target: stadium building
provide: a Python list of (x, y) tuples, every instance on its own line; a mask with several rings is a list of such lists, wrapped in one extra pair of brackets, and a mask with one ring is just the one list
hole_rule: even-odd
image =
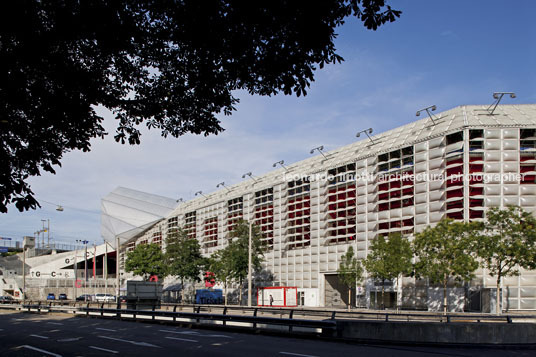
[[(298, 304), (308, 306), (342, 306), (346, 304), (347, 295), (336, 274), (342, 256), (352, 245), (359, 258), (366, 258), (371, 243), (376, 237), (397, 232), (411, 236), (446, 217), (463, 221), (483, 219), (487, 208), (518, 205), (528, 211), (536, 212), (536, 104), (483, 106), (477, 105), (460, 106), (438, 114), (432, 112), (435, 106), (421, 111), (424, 118), (372, 137), (372, 130), (361, 131), (360, 141), (325, 153), (322, 147), (313, 149), (311, 158), (289, 165), (281, 161), (272, 165), (278, 169), (259, 177), (250, 175), (242, 182), (180, 204), (165, 217), (128, 239), (123, 246), (123, 255), (139, 244), (153, 243), (164, 244), (167, 234), (182, 227), (190, 237), (199, 240), (204, 254), (209, 255), (226, 246), (232, 228), (240, 217), (261, 227), (263, 240), (267, 246), (263, 267), (265, 279), (256, 281), (256, 285), (298, 287)], [(436, 310), (441, 309), (442, 290), (423, 281), (406, 278), (386, 284), (387, 305)], [(494, 294), (495, 280), (479, 269), (476, 279), (464, 285), (449, 285), (449, 304), (451, 310), (494, 311)], [(536, 271), (523, 271), (522, 276), (503, 279), (503, 306), (509, 310), (536, 310)], [(353, 305), (375, 307), (383, 284), (368, 279), (358, 288)]]

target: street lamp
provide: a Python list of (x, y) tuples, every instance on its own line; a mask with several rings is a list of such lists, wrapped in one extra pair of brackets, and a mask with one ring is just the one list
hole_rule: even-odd
[(253, 221), (250, 221), (249, 224), (248, 246), (248, 307), (252, 307), (252, 229)]

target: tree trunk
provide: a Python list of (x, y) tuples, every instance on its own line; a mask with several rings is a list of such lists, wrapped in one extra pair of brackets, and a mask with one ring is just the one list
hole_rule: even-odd
[(351, 309), (351, 288), (349, 288), (348, 291), (348, 311), (352, 310)]
[(498, 315), (502, 313), (501, 304), (502, 300), (500, 296), (500, 290), (501, 276), (499, 273), (497, 276), (496, 295), (496, 314)]
[(181, 278), (181, 303), (184, 304), (185, 302), (185, 291), (184, 280), (185, 279)]
[(224, 306), (228, 305), (227, 304), (227, 280), (225, 280), (224, 283)]
[(244, 282), (240, 281), (239, 286), (239, 305), (242, 306), (242, 302), (243, 288), (243, 283)]
[(385, 290), (385, 279), (383, 279), (382, 282), (382, 290), (381, 299), (382, 297), (381, 309), (384, 310), (385, 308), (384, 294)]
[(397, 276), (397, 281), (396, 279), (397, 284), (397, 293), (399, 290), (400, 292), (400, 296), (398, 296), (398, 292), (397, 294), (396, 297), (397, 303), (396, 310), (398, 313), (399, 309), (399, 305), (398, 301), (402, 302), (402, 287), (399, 286), (399, 276)]
[(444, 309), (443, 308), (445, 316), (446, 315), (448, 310), (448, 306), (447, 291), (448, 278), (445, 278), (443, 286), (443, 293), (444, 297), (443, 301)]

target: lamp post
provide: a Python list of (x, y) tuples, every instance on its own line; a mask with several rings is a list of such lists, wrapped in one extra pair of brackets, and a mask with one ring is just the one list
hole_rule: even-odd
[(119, 236), (116, 236), (116, 281), (117, 301), (119, 304), (120, 288), (120, 260), (119, 262), (120, 256), (120, 241)]
[(76, 242), (83, 244), (84, 244), (85, 249), (84, 256), (84, 274), (85, 278), (84, 291), (87, 295), (87, 288), (88, 276), (87, 257), (87, 244), (90, 242), (86, 240), (76, 240)]
[(252, 220), (249, 224), (249, 228), (248, 247), (248, 307), (252, 307), (252, 253), (252, 227), (253, 223)]

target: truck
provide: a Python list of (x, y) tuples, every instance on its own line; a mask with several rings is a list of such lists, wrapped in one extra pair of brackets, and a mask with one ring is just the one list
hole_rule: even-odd
[(127, 291), (126, 300), (128, 309), (149, 309), (153, 307), (159, 307), (162, 296), (163, 286), (161, 282), (139, 281), (127, 280)]

